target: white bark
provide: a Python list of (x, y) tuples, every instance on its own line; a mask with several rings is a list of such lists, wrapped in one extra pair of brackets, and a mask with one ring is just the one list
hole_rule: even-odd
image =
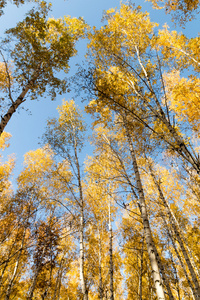
[(165, 225), (165, 229), (167, 230), (168, 235), (170, 238), (174, 249), (179, 261), (184, 272), (184, 273), (189, 285), (192, 292), (192, 294), (195, 300), (199, 300), (198, 299), (197, 295), (195, 295), (195, 290), (190, 279), (189, 278), (186, 268), (180, 255), (176, 246), (174, 238), (169, 229), (166, 221), (164, 215), (162, 215), (162, 219), (163, 219)]
[(103, 300), (103, 291), (102, 276), (102, 255), (101, 240), (100, 230), (98, 226), (98, 230), (99, 246), (99, 299), (102, 300)]
[(143, 263), (144, 247), (144, 234), (142, 237), (142, 246), (140, 256), (140, 265), (139, 280), (139, 300), (142, 300), (142, 285), (143, 269)]
[(80, 208), (80, 226), (79, 230), (80, 238), (80, 278), (81, 288), (83, 296), (83, 300), (88, 300), (88, 294), (86, 288), (85, 278), (84, 269), (84, 245), (84, 205), (83, 192), (81, 178), (80, 168), (77, 151), (76, 135), (74, 133), (74, 147), (75, 161), (77, 172), (78, 186), (79, 190)]
[(110, 300), (114, 300), (114, 296), (113, 279), (113, 247), (112, 242), (113, 236), (112, 231), (111, 214), (111, 203), (109, 199), (109, 252), (110, 264), (109, 268), (110, 278)]
[[(139, 195), (141, 216), (143, 221), (144, 230), (144, 234), (147, 246), (147, 249), (151, 265), (152, 270), (152, 274), (153, 280), (157, 295), (158, 300), (164, 300), (165, 298), (164, 291), (160, 274), (158, 264), (157, 257), (156, 259), (155, 246), (152, 237), (148, 216), (145, 200), (143, 189), (137, 164), (137, 162), (134, 149), (133, 147), (131, 138), (127, 128), (126, 123), (124, 123), (125, 128), (126, 130), (128, 142), (129, 144), (132, 161), (133, 167), (135, 173), (137, 190)], [(125, 118), (123, 122), (126, 122)]]
[(153, 173), (151, 168), (151, 174), (154, 180), (156, 186), (158, 190), (160, 198), (162, 201), (167, 210), (168, 216), (172, 227), (176, 236), (177, 240), (179, 244), (184, 257), (186, 263), (190, 272), (192, 279), (193, 282), (195, 286), (195, 295), (196, 299), (200, 299), (200, 286), (197, 277), (185, 247), (183, 242), (177, 225), (175, 221), (175, 217), (173, 217), (173, 214), (165, 198), (160, 185), (156, 179), (154, 174)]

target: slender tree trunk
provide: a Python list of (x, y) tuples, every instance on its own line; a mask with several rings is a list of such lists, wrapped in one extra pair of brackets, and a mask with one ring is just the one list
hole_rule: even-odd
[(84, 272), (84, 221), (83, 206), (81, 206), (81, 210), (80, 225), (80, 276), (81, 286), (83, 297), (84, 300), (88, 300), (87, 294), (86, 291), (85, 279)]
[(37, 278), (39, 274), (40, 270), (40, 266), (38, 266), (34, 275), (33, 281), (30, 289), (29, 296), (28, 294), (27, 300), (32, 300), (34, 291), (36, 286), (37, 280)]
[(101, 239), (100, 230), (98, 226), (98, 230), (99, 246), (99, 299), (102, 300), (103, 300), (103, 292), (102, 277), (102, 258), (101, 256), (102, 252), (101, 243)]
[(155, 246), (153, 241), (149, 223), (147, 211), (144, 194), (142, 185), (135, 155), (135, 152), (132, 143), (131, 137), (128, 131), (128, 129), (126, 125), (126, 120), (124, 120), (124, 123), (125, 127), (131, 155), (132, 159), (133, 167), (135, 173), (137, 190), (139, 195), (141, 216), (143, 221), (145, 240), (146, 240), (147, 248), (152, 270), (152, 276), (158, 299), (161, 300), (165, 299), (164, 291), (162, 283), (157, 260), (155, 250)]
[(176, 246), (175, 241), (173, 235), (170, 231), (167, 223), (165, 219), (164, 215), (162, 215), (162, 218), (165, 225), (165, 228), (169, 237), (170, 237), (173, 247), (177, 256), (183, 270), (188, 283), (192, 292), (192, 294), (195, 300), (199, 300), (198, 295), (196, 295), (196, 292), (192, 283), (190, 279), (189, 278), (186, 268), (180, 255)]
[(54, 293), (52, 300), (56, 300), (57, 299), (56, 295), (57, 297), (58, 286), (59, 288), (59, 282), (61, 281), (63, 269), (64, 258), (64, 254), (61, 260), (59, 268), (57, 274), (56, 282), (55, 286)]
[(3, 285), (5, 283), (3, 281), (3, 277), (7, 267), (8, 267), (8, 264), (9, 260), (7, 260), (7, 261), (4, 265), (4, 267), (1, 274), (0, 279), (0, 290)]
[(111, 213), (111, 203), (109, 198), (109, 252), (110, 264), (109, 268), (110, 278), (110, 300), (114, 300), (114, 296), (113, 279), (113, 248), (112, 241), (113, 237), (112, 230)]
[(142, 300), (142, 285), (143, 269), (143, 263), (144, 247), (144, 234), (142, 237), (142, 245), (140, 259), (140, 268), (139, 283), (139, 300)]
[(177, 294), (178, 296), (178, 300), (181, 300), (180, 292), (179, 279), (177, 269), (174, 261), (173, 256), (169, 248), (168, 250), (170, 254), (170, 256), (172, 263), (173, 270), (176, 278), (176, 282), (175, 282)]
[(80, 276), (81, 288), (83, 296), (83, 300), (88, 300), (88, 294), (86, 288), (85, 278), (84, 269), (84, 203), (82, 186), (80, 170), (80, 167), (77, 153), (76, 136), (74, 136), (75, 140), (74, 145), (75, 161), (76, 160), (77, 175), (79, 191), (80, 205), (80, 238)]
[[(154, 90), (147, 72), (141, 60), (141, 57), (139, 51), (139, 49), (136, 45), (135, 47), (138, 59), (138, 61), (145, 76), (147, 83), (146, 81), (146, 86), (152, 94), (153, 97), (156, 104), (157, 108), (154, 108), (143, 95), (134, 88), (135, 91), (141, 99), (143, 99), (147, 106), (154, 114), (158, 120), (159, 120), (166, 126), (175, 142), (176, 146), (172, 144), (174, 151), (176, 151), (183, 159), (188, 161), (193, 167), (197, 172), (199, 175), (200, 171), (200, 163), (198, 158), (197, 155), (193, 156), (191, 152), (189, 150), (184, 140), (177, 132), (174, 126), (171, 124), (168, 111), (168, 107), (166, 103), (167, 112), (167, 116), (165, 113), (158, 99)], [(164, 135), (160, 137), (165, 140)], [(166, 141), (169, 143), (171, 142)], [(160, 71), (161, 73), (161, 68)], [(161, 75), (162, 77), (162, 72)]]
[(152, 171), (151, 173), (153, 178), (156, 186), (158, 190), (160, 198), (167, 209), (167, 211), (170, 222), (175, 234), (179, 244), (185, 260), (191, 275), (193, 283), (194, 283), (195, 287), (195, 294), (197, 298), (195, 299), (200, 299), (200, 288), (197, 277), (185, 247), (175, 221), (171, 210), (167, 202), (161, 189), (161, 187), (159, 183), (156, 179), (156, 178)]
[(160, 258), (159, 253), (158, 253), (156, 248), (155, 247), (155, 252), (158, 263), (158, 266), (161, 272), (162, 276), (163, 282), (167, 290), (168, 294), (169, 300), (174, 300), (174, 299), (169, 283), (168, 279), (166, 278), (164, 268)]
[(16, 251), (14, 255), (13, 254), (11, 255), (13, 249), (17, 239), (18, 235), (18, 232), (17, 234), (14, 241), (13, 242), (12, 247), (10, 248), (8, 256), (7, 256), (8, 258), (3, 262), (0, 264), (3, 265), (4, 263), (4, 267), (0, 277), (0, 289), (3, 284), (3, 277), (6, 270), (12, 257), (14, 257), (17, 252), (21, 250), (21, 249)]
[[(58, 293), (57, 300), (61, 299), (60, 298), (61, 282), (62, 278), (62, 276), (63, 268), (62, 268), (59, 279), (58, 284)], [(69, 299), (70, 300), (68, 296), (67, 299)]]
[(4, 116), (1, 116), (0, 129), (0, 137), (1, 135), (9, 121), (16, 110), (25, 100), (25, 97), (29, 90), (30, 90), (34, 83), (37, 79), (39, 75), (40, 69), (40, 65), (33, 75), (31, 80), (29, 82), (23, 89), (21, 93), (16, 100), (17, 101), (12, 102), (12, 103), (7, 112)]
[(199, 271), (194, 260), (192, 253), (188, 245), (187, 246), (187, 242), (185, 239), (181, 229), (177, 220), (173, 212), (170, 207), (169, 203), (168, 202), (165, 198), (162, 192), (161, 186), (154, 173), (151, 164), (149, 164), (149, 169), (154, 182), (158, 190), (161, 197), (160, 197), (167, 211), (167, 213), (171, 222), (174, 224), (174, 227), (179, 234), (180, 238), (184, 242), (189, 254), (190, 254), (190, 259), (192, 267), (194, 268), (198, 278), (196, 278), (197, 280), (200, 279), (200, 276)]
[(12, 288), (14, 281), (15, 280), (19, 265), (20, 258), (23, 250), (25, 237), (26, 233), (26, 228), (25, 226), (22, 238), (21, 248), (18, 255), (17, 260), (15, 264), (14, 270), (11, 278), (7, 289), (6, 294), (5, 300), (9, 300), (12, 290)]

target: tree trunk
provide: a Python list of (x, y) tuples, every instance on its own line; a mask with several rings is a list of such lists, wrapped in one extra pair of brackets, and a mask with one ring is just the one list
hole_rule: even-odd
[(81, 288), (84, 300), (88, 300), (87, 294), (86, 291), (85, 279), (84, 272), (84, 231), (84, 219), (83, 208), (81, 205), (81, 209), (80, 226), (80, 274)]
[(38, 266), (34, 275), (33, 282), (31, 286), (29, 294), (27, 298), (27, 300), (32, 300), (33, 296), (33, 295), (37, 281), (37, 278), (39, 274), (40, 270), (40, 266)]
[[(195, 270), (198, 278), (197, 277), (197, 281), (200, 277), (199, 271), (194, 260), (192, 253), (188, 245), (187, 246), (187, 242), (185, 239), (181, 229), (177, 220), (173, 212), (170, 207), (169, 203), (168, 203), (163, 194), (163, 197), (160, 197), (167, 211), (167, 213), (171, 222), (173, 223), (179, 233), (180, 238), (182, 239), (185, 244), (186, 248), (187, 248), (188, 252), (190, 255), (191, 264)], [(156, 186), (161, 196), (160, 191), (162, 192), (160, 183), (159, 182), (156, 178), (155, 174), (154, 173), (152, 165), (149, 162), (149, 169), (151, 173), (151, 175)]]
[[(173, 146), (174, 151), (176, 151), (183, 159), (188, 161), (193, 167), (197, 172), (199, 175), (200, 171), (200, 163), (198, 158), (196, 154), (193, 156), (191, 152), (190, 152), (183, 138), (177, 132), (174, 126), (171, 124), (168, 112), (169, 112), (167, 105), (166, 104), (167, 112), (167, 116), (165, 113), (157, 97), (150, 80), (148, 73), (145, 68), (141, 60), (139, 49), (136, 45), (135, 47), (138, 59), (138, 61), (144, 74), (145, 78), (147, 82), (145, 84), (146, 86), (152, 94), (154, 100), (156, 105), (155, 109), (144, 96), (134, 88), (134, 90), (146, 104), (159, 121), (160, 121), (166, 126), (175, 142), (175, 145), (169, 143), (171, 142), (168, 141), (164, 139), (166, 138), (162, 135), (161, 134), (161, 138), (167, 142), (171, 146)], [(160, 71), (161, 73), (161, 68)]]
[(152, 171), (151, 173), (153, 178), (156, 186), (158, 190), (160, 198), (162, 201), (167, 210), (168, 216), (172, 227), (179, 244), (185, 260), (191, 275), (193, 283), (194, 283), (195, 287), (195, 294), (197, 298), (195, 299), (200, 299), (200, 288), (196, 274), (192, 265), (190, 259), (186, 250), (184, 244), (182, 240), (178, 229), (171, 210), (167, 202), (161, 189), (161, 187), (159, 183), (156, 179), (156, 178)]
[(139, 195), (141, 216), (143, 221), (144, 230), (144, 234), (147, 246), (147, 249), (151, 265), (152, 271), (152, 276), (158, 299), (161, 300), (165, 299), (164, 291), (162, 283), (157, 260), (155, 250), (155, 245), (152, 239), (152, 236), (150, 228), (145, 200), (143, 189), (137, 164), (137, 159), (136, 161), (135, 153), (132, 142), (131, 137), (128, 131), (128, 129), (126, 125), (126, 121), (124, 118), (124, 124), (130, 149), (130, 152), (132, 159), (133, 168), (135, 173), (137, 190)]
[(25, 100), (26, 99), (24, 99), (26, 95), (33, 85), (34, 83), (37, 79), (39, 75), (40, 67), (40, 65), (33, 75), (31, 79), (25, 87), (23, 88), (21, 93), (16, 100), (17, 101), (12, 102), (12, 103), (7, 112), (4, 116), (1, 116), (0, 129), (0, 137), (1, 135), (9, 121), (16, 110)]
[(168, 294), (169, 300), (174, 300), (174, 298), (170, 287), (169, 282), (166, 276), (165, 275), (164, 268), (160, 258), (159, 253), (158, 253), (156, 248), (155, 247), (155, 252), (158, 264), (158, 266), (161, 272), (162, 276), (163, 282), (167, 290)]
[(9, 300), (12, 290), (13, 283), (16, 277), (17, 272), (18, 270), (20, 258), (23, 250), (25, 237), (26, 233), (26, 228), (25, 226), (22, 238), (21, 248), (18, 255), (17, 260), (15, 264), (14, 270), (11, 278), (7, 289), (6, 294), (5, 300)]
[(114, 300), (114, 296), (113, 279), (113, 253), (112, 238), (113, 240), (112, 231), (111, 214), (111, 203), (109, 198), (109, 252), (110, 264), (109, 268), (110, 278), (110, 300)]
[(59, 288), (59, 284), (62, 278), (63, 268), (63, 264), (65, 260), (64, 258), (64, 254), (61, 260), (59, 268), (57, 274), (56, 282), (55, 286), (54, 293), (52, 300), (56, 300), (57, 299), (56, 295), (57, 297), (57, 292)]
[(139, 300), (142, 300), (142, 285), (143, 269), (143, 263), (144, 247), (144, 234), (142, 237), (142, 245), (140, 259), (140, 267), (139, 282)]
[(102, 300), (103, 300), (103, 292), (102, 277), (102, 269), (101, 265), (102, 263), (101, 250), (102, 252), (101, 245), (101, 239), (100, 230), (98, 226), (98, 230), (99, 246), (99, 299)]
[(80, 235), (80, 276), (81, 288), (83, 296), (83, 300), (88, 300), (88, 294), (86, 288), (85, 278), (84, 269), (84, 203), (82, 186), (80, 170), (80, 167), (77, 153), (76, 136), (74, 136), (75, 140), (74, 145), (74, 151), (76, 163), (77, 173), (78, 185), (79, 189), (80, 207), (80, 227), (79, 231)]
[(165, 225), (165, 227), (167, 231), (167, 233), (170, 238), (174, 249), (180, 263), (183, 270), (189, 286), (190, 286), (190, 288), (192, 292), (192, 294), (195, 300), (199, 300), (198, 295), (197, 296), (193, 285), (192, 284), (191, 280), (190, 280), (185, 266), (179, 253), (175, 244), (175, 242), (174, 238), (169, 229), (166, 221), (164, 215), (162, 215), (162, 218)]

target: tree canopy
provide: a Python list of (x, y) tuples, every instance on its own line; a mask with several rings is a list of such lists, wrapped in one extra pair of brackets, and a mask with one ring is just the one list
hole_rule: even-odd
[[(199, 69), (200, 41), (199, 36), (191, 38), (176, 30), (172, 30), (166, 25), (161, 28), (158, 23), (151, 20), (149, 13), (131, 3), (120, 3), (119, 8), (111, 8), (104, 13), (102, 27), (91, 27), (81, 18), (66, 16), (58, 18), (48, 17), (52, 5), (37, 0), (35, 5), (15, 27), (7, 30), (0, 46), (1, 61), (0, 66), (0, 102), (2, 113), (0, 128), (0, 228), (0, 299), (103, 300), (181, 300), (200, 299), (200, 206), (200, 169), (199, 142), (200, 92)], [(15, 183), (13, 177), (17, 158), (13, 155), (4, 158), (3, 154), (8, 149), (11, 136), (4, 129), (17, 109), (29, 98), (35, 100), (41, 97), (58, 100), (58, 96), (75, 87), (74, 99), (63, 100), (57, 109), (58, 115), (47, 120), (45, 130), (41, 132), (40, 146), (25, 153), (23, 169), (18, 173)], [(188, 27), (188, 18), (198, 10), (198, 3), (152, 1), (154, 7), (164, 6), (168, 13), (175, 12), (176, 19)], [(69, 59), (77, 54), (76, 44), (80, 38), (86, 38), (87, 52), (84, 63), (78, 67), (77, 73), (70, 79), (66, 77), (70, 67)], [(92, 125), (88, 121), (86, 115), (92, 117)], [(14, 1), (16, 6), (26, 1)], [(3, 1), (0, 8), (4, 8), (7, 2)], [(77, 91), (84, 103), (80, 103)], [(84, 106), (84, 112), (78, 106)]]

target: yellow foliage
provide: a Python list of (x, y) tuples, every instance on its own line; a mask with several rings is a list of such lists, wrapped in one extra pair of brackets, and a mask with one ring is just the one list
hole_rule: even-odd
[(63, 100), (63, 104), (57, 108), (59, 112), (59, 124), (62, 126), (67, 126), (68, 131), (70, 132), (70, 131), (74, 133), (80, 131), (80, 132), (85, 130), (84, 123), (83, 125), (82, 117), (81, 113), (78, 108), (75, 104), (74, 100), (67, 101)]
[(180, 24), (184, 25), (187, 21), (191, 21), (194, 17), (195, 15), (195, 11), (197, 14), (199, 5), (199, 0), (149, 0), (147, 1), (152, 2), (154, 8), (157, 9), (165, 9), (166, 13), (171, 13), (172, 15), (172, 20), (174, 21), (178, 21)]
[[(38, 194), (41, 198), (43, 197), (46, 201), (48, 198), (56, 198), (56, 195), (61, 195), (66, 192), (67, 188), (65, 181), (70, 180), (71, 174), (69, 171), (69, 165), (64, 161), (56, 166), (54, 159), (54, 154), (52, 150), (47, 146), (43, 147), (36, 150), (28, 152), (25, 156), (24, 162), (25, 166), (24, 170), (23, 170), (18, 178), (18, 183), (20, 188), (33, 187), (38, 190)], [(61, 180), (63, 176), (65, 180)]]
[[(9, 70), (8, 68), (9, 75), (8, 76), (7, 72), (5, 64), (6, 63), (0, 62), (0, 90), (4, 91), (4, 93), (7, 89), (9, 85), (9, 84), (12, 84), (12, 79), (10, 71), (10, 66), (8, 66)], [(9, 76), (10, 78), (10, 83), (9, 82)]]
[(199, 50), (200, 44), (200, 37), (193, 38), (189, 39), (183, 34), (176, 31), (169, 31), (166, 24), (163, 29), (158, 31), (158, 36), (155, 41), (154, 47), (162, 51), (164, 61), (165, 59), (169, 64), (171, 61), (173, 69), (175, 65), (175, 67), (181, 69), (185, 69), (193, 67), (195, 71), (200, 71), (200, 54)]
[(11, 134), (7, 133), (8, 132), (3, 132), (0, 137), (0, 148), (1, 150), (5, 150), (5, 148), (10, 147), (8, 146), (11, 144), (7, 143), (10, 138), (11, 138)]
[(194, 130), (199, 134), (200, 126), (200, 79), (195, 77), (188, 79), (180, 77), (180, 72), (176, 71), (172, 71), (171, 73), (165, 74), (165, 80), (167, 88), (168, 95), (170, 100), (170, 107), (176, 114), (176, 118), (180, 121), (188, 121)]

